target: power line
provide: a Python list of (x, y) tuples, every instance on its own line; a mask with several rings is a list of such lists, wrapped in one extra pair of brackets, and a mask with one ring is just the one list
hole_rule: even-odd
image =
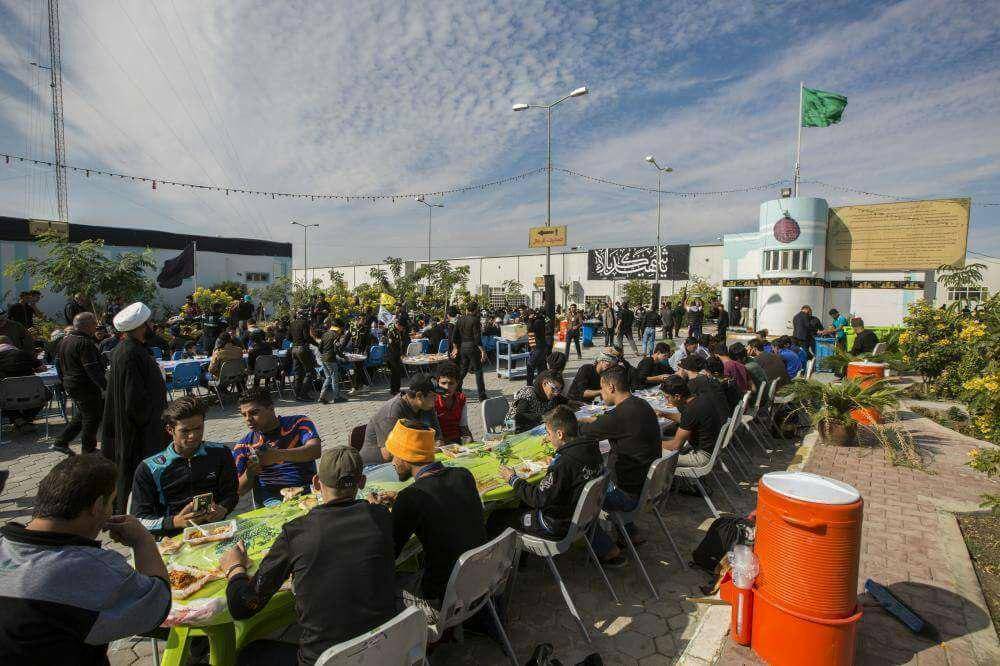
[(722, 196), (730, 194), (743, 193), (770, 189), (780, 185), (789, 183), (788, 179), (781, 179), (762, 184), (745, 186), (713, 191), (684, 191), (658, 190), (658, 188), (624, 183), (601, 177), (589, 175), (563, 168), (553, 167), (553, 171), (556, 171), (589, 181), (618, 187), (624, 190), (640, 191), (653, 194), (659, 193), (663, 195), (687, 198), (693, 198), (701, 196)]
[[(892, 199), (901, 202), (925, 200), (919, 198), (872, 192), (852, 187), (827, 183), (826, 182), (813, 179), (800, 179), (800, 183), (806, 183), (818, 185), (826, 188), (868, 196)], [(1000, 206), (1000, 203), (994, 202), (973, 202), (972, 205), (981, 207)]]

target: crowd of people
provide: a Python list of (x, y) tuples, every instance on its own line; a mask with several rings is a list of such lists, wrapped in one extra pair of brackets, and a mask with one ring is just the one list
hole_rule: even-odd
[[(819, 333), (841, 334), (847, 320), (834, 310), (829, 330), (804, 306), (794, 322), (793, 335), (726, 345), (727, 312), (715, 302), (716, 335), (703, 331), (706, 313), (700, 301), (634, 312), (627, 303), (605, 305), (599, 314), (610, 336), (591, 362), (581, 364), (568, 383), (563, 374), (573, 341), (579, 358), (582, 323), (597, 314), (571, 306), (566, 313), (565, 345), (557, 350), (553, 324), (541, 309), (524, 308), (494, 318), (471, 303), (463, 314), (451, 308), (443, 318), (413, 316), (400, 306), (387, 324), (370, 312), (346, 322), (314, 307), (259, 329), (250, 300), (232, 313), (186, 311), (203, 326), (200, 340), (186, 340), (173, 328), (169, 347), (144, 303), (115, 307), (113, 346), (100, 340), (100, 319), (75, 297), (64, 310), (70, 324), (51, 353), (75, 415), (52, 447), (68, 455), (42, 479), (31, 521), (0, 529), (0, 556), (16, 573), (0, 576), (0, 661), (53, 664), (66, 654), (80, 654), (80, 663), (101, 663), (109, 640), (155, 630), (171, 606), (166, 570), (153, 538), (174, 536), (188, 526), (223, 521), (248, 494), (254, 506), (271, 507), (292, 493), (318, 493), (323, 503), (286, 525), (255, 572), (240, 543), (221, 556), (229, 613), (237, 620), (259, 613), (290, 575), (295, 579), (296, 612), (303, 630), (298, 646), (262, 641), (245, 652), (258, 663), (311, 663), (330, 645), (377, 627), (405, 606), (417, 606), (435, 621), (451, 571), (459, 556), (507, 528), (555, 539), (565, 534), (584, 485), (611, 468), (603, 508), (625, 513), (635, 510), (651, 463), (676, 450), (680, 467), (705, 465), (726, 419), (745, 394), (773, 381), (785, 385), (804, 368)], [(389, 396), (364, 427), (355, 446), (324, 445), (315, 423), (304, 414), (278, 414), (269, 385), (238, 385), (237, 405), (247, 433), (235, 443), (206, 441), (206, 401), (190, 394), (169, 402), (155, 348), (181, 358), (211, 353), (207, 372), (215, 376), (224, 363), (246, 359), (251, 373), (257, 360), (289, 346), (297, 399), (309, 399), (317, 386), (315, 348), (324, 371), (319, 401), (342, 402), (340, 372), (353, 369), (344, 354), (383, 343), (390, 376)], [(515, 433), (542, 426), (556, 453), (539, 484), (530, 484), (504, 464), (499, 472), (519, 502), (487, 515), (471, 472), (436, 459), (441, 445), (472, 441), (464, 379), (473, 372), (479, 399), (485, 399), (483, 338), (508, 321), (524, 322), (528, 331), (527, 384), (514, 392), (506, 420)], [(32, 375), (41, 364), (32, 345), (16, 336), (34, 306), (30, 293), (13, 315), (0, 320), (0, 377)], [(416, 373), (403, 388), (400, 362), (409, 341), (419, 335), (452, 357), (430, 374)], [(624, 540), (639, 544), (645, 539), (633, 522), (619, 535), (595, 528), (590, 541), (599, 560), (608, 567), (625, 566)], [(373, 467), (389, 464), (406, 487), (357, 499)], [(419, 576), (397, 576), (394, 561), (414, 538), (425, 553)], [(659, 412), (634, 391), (658, 387), (676, 411)], [(878, 338), (854, 317), (855, 352), (870, 352)], [(102, 531), (134, 551), (134, 565), (96, 540)], [(633, 331), (637, 324), (644, 353), (635, 366), (625, 358), (624, 340), (637, 352)], [(596, 401), (612, 409), (593, 417), (576, 417), (579, 406)], [(690, 334), (673, 349), (681, 318), (687, 321)], [(608, 440), (611, 454), (605, 462), (596, 442)], [(68, 445), (79, 435), (82, 453), (74, 456)]]

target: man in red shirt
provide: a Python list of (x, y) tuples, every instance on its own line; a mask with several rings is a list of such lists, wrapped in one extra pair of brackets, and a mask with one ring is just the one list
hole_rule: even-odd
[(454, 363), (446, 362), (439, 365), (437, 383), (444, 392), (435, 394), (435, 409), (441, 429), (442, 439), (448, 443), (461, 443), (464, 437), (467, 441), (472, 441), (472, 434), (468, 424), (467, 409), (467, 398), (461, 390), (460, 373), (458, 368)]

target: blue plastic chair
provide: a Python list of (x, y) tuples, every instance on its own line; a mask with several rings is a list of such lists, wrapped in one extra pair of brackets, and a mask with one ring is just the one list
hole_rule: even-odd
[(150, 351), (154, 358), (158, 360), (163, 360), (163, 352), (161, 348), (157, 347), (150, 347)]
[(444, 339), (439, 342), (437, 353), (448, 353), (448, 339)]
[(495, 359), (497, 345), (496, 342), (496, 337), (491, 335), (481, 335), (481, 343), (485, 352), (486, 352), (488, 358)]
[(378, 373), (379, 369), (383, 368), (387, 351), (387, 345), (374, 345), (370, 347), (367, 359), (364, 364), (365, 370), (374, 369), (374, 374), (369, 373), (369, 376), (372, 380)]
[(196, 389), (201, 386), (202, 367), (200, 362), (196, 361), (191, 361), (177, 364), (173, 369), (171, 381), (167, 385), (168, 392), (172, 395), (174, 390), (182, 390), (186, 393), (190, 393), (191, 389)]
[(289, 349), (293, 346), (291, 341), (287, 339), (283, 341), (282, 345), (282, 349)]
[(430, 352), (430, 341), (425, 338), (421, 338), (420, 341), (422, 345), (422, 353), (426, 354)]
[(184, 351), (182, 350), (176, 350), (178, 351), (174, 351), (171, 357), (171, 360), (176, 361), (183, 360)]

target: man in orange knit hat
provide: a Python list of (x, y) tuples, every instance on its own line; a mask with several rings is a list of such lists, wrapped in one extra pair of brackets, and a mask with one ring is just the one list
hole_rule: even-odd
[(420, 421), (401, 419), (396, 424), (385, 443), (400, 481), (415, 480), (398, 492), (392, 509), (396, 558), (414, 533), (420, 541), (425, 557), (425, 566), (418, 595), (402, 590), (404, 604), (421, 606), (431, 622), (435, 621), (450, 574), (459, 556), (487, 541), (482, 504), (474, 477), (466, 468), (446, 467), (435, 459), (435, 431)]

